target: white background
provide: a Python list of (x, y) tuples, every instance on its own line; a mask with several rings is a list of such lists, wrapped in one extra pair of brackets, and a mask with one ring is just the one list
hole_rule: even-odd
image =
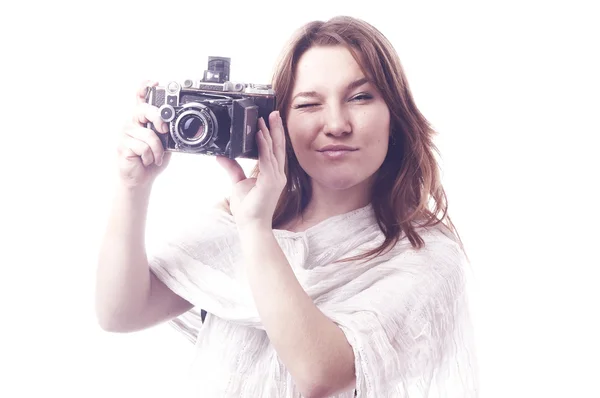
[[(1, 397), (29, 397), (56, 394), (63, 397), (165, 397), (181, 390), (193, 346), (166, 325), (129, 335), (106, 334), (96, 326), (93, 308), (95, 260), (110, 201), (115, 173), (115, 149), (121, 127), (131, 115), (136, 88), (143, 79), (165, 80), (201, 77), (209, 54), (232, 57), (232, 79), (260, 83), (269, 82), (276, 57), (292, 31), (307, 21), (345, 14), (360, 17), (375, 25), (396, 45), (418, 105), (439, 133), (443, 175), (452, 215), (466, 245), (475, 275), (472, 302), (480, 362), (482, 398), (599, 397), (599, 309), (598, 156), (600, 80), (598, 10), (596, 1), (437, 2), (423, 1), (310, 2), (224, 1), (139, 1), (57, 2), (3, 2), (0, 10), (2, 150), (1, 162), (0, 389)], [(151, 205), (149, 237), (155, 236), (179, 205), (202, 208), (228, 193), (228, 179), (212, 158), (178, 155), (156, 183)]]

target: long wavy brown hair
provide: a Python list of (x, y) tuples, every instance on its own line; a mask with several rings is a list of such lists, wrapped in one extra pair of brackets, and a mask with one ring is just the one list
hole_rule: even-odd
[[(365, 21), (353, 17), (339, 16), (326, 21), (315, 21), (307, 23), (296, 32), (283, 52), (274, 72), (272, 84), (277, 96), (277, 107), (284, 123), (287, 144), (286, 170), (287, 182), (274, 213), (273, 228), (277, 228), (301, 216), (311, 198), (312, 191), (310, 178), (300, 165), (291, 146), (286, 122), (295, 80), (296, 67), (301, 56), (312, 46), (346, 46), (366, 75), (382, 94), (390, 112), (390, 143), (386, 157), (376, 176), (371, 195), (371, 201), (377, 221), (386, 239), (380, 246), (359, 256), (344, 260), (364, 259), (380, 254), (393, 247), (396, 242), (405, 236), (414, 248), (420, 249), (425, 244), (416, 229), (441, 224), (457, 239), (464, 252), (463, 243), (448, 214), (447, 196), (441, 183), (435, 154), (439, 152), (432, 140), (436, 133), (416, 106), (399, 58), (393, 46), (381, 32)], [(259, 170), (257, 165), (252, 172), (253, 177), (258, 176)]]

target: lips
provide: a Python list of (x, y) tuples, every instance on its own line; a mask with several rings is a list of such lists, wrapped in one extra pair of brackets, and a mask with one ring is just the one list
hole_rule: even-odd
[(321, 155), (328, 159), (344, 159), (349, 156), (354, 152), (358, 150), (358, 148), (348, 146), (344, 145), (328, 145), (318, 150)]
[(351, 151), (355, 151), (359, 149), (357, 148), (344, 145), (328, 145), (323, 147), (318, 150), (320, 152), (326, 152)]

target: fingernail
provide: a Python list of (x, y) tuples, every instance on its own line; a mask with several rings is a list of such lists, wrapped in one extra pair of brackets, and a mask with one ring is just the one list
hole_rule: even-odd
[(167, 133), (169, 130), (169, 128), (167, 124), (166, 123), (162, 123), (161, 125), (161, 129), (162, 133)]

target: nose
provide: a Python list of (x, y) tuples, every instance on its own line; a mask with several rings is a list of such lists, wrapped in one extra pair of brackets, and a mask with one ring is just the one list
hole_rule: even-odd
[(347, 135), (351, 133), (351, 129), (350, 122), (348, 116), (342, 107), (336, 106), (328, 106), (324, 114), (324, 123), (323, 130), (326, 135), (332, 136), (339, 137)]

